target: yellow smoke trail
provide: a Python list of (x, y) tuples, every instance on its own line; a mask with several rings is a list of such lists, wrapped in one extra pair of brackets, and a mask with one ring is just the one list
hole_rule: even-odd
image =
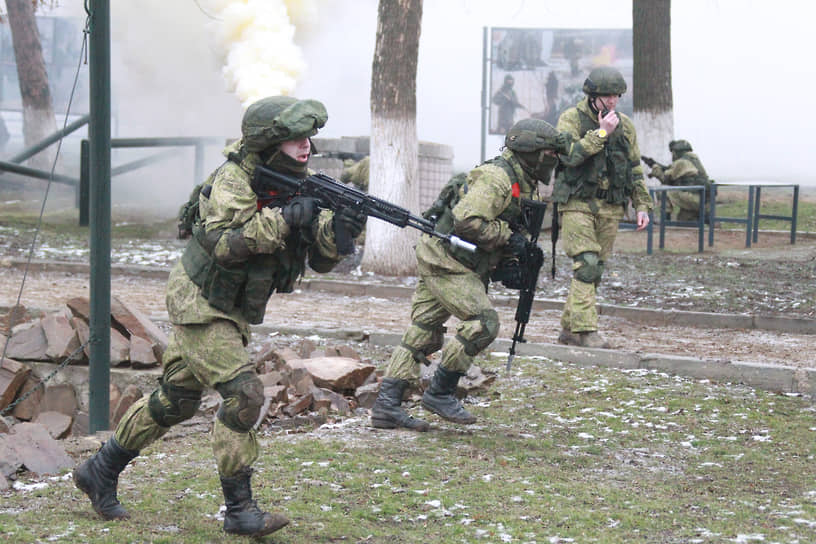
[(222, 70), (228, 90), (235, 93), (245, 108), (255, 101), (267, 96), (292, 93), (299, 78), (306, 71), (306, 63), (301, 48), (294, 42), (296, 26), (313, 19), (316, 13), (316, 0), (210, 0), (208, 8), (216, 20), (214, 24), (218, 49), (222, 57), (223, 66)]

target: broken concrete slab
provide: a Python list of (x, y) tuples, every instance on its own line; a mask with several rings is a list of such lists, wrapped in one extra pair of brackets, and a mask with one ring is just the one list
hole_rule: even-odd
[(32, 370), (30, 366), (15, 360), (8, 358), (0, 359), (0, 409), (5, 408), (14, 401), (20, 390), (27, 380)]
[(46, 411), (40, 413), (33, 423), (39, 424), (45, 427), (48, 431), (51, 437), (55, 439), (61, 439), (66, 437), (70, 432), (73, 418), (61, 413), (52, 411)]
[(41, 405), (43, 411), (55, 411), (71, 417), (75, 415), (79, 407), (77, 397), (76, 391), (73, 385), (66, 383), (47, 386), (45, 392)]
[(127, 332), (129, 336), (137, 336), (149, 341), (153, 344), (159, 344), (163, 353), (168, 343), (168, 336), (160, 329), (146, 316), (133, 306), (125, 301), (116, 296), (111, 296), (111, 308), (112, 320), (121, 325)]
[(369, 364), (365, 364), (347, 357), (319, 357), (321, 358), (293, 360), (288, 363), (293, 368), (305, 368), (309, 373), (317, 386), (326, 388), (338, 392), (354, 391), (358, 387), (363, 384), (370, 374), (374, 372), (376, 366)]
[(69, 318), (62, 313), (54, 313), (48, 315), (41, 320), (41, 325), (47, 342), (46, 355), (51, 361), (59, 363), (74, 353), (81, 346), (76, 332), (71, 325)]
[(44, 393), (40, 378), (32, 372), (28, 377), (18, 393), (18, 401), (11, 414), (16, 418), (23, 421), (33, 421), (41, 410), (40, 406)]
[(12, 330), (12, 335), (8, 342), (6, 350), (6, 356), (12, 359), (23, 361), (34, 360), (49, 360), (46, 352), (48, 346), (47, 339), (43, 330), (40, 320), (33, 322), (19, 325)]
[(11, 434), (0, 436), (0, 439), (4, 438), (15, 451), (21, 460), (24, 467), (35, 474), (56, 474), (74, 466), (74, 462), (61, 445), (50, 435), (48, 430), (45, 426), (35, 423), (21, 423), (14, 426)]
[(111, 410), (110, 421), (111, 426), (117, 425), (127, 410), (137, 401), (142, 398), (143, 394), (141, 389), (137, 386), (133, 384), (129, 384), (121, 394), (115, 405), (111, 401), (112, 412)]
[(139, 336), (132, 335), (130, 338), (130, 345), (128, 357), (133, 368), (146, 368), (156, 366), (160, 364), (156, 356), (154, 349), (154, 344), (148, 340)]

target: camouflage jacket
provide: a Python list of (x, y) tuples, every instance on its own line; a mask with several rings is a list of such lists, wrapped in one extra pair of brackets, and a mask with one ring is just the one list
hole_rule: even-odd
[(416, 248), (417, 263), (420, 274), (430, 275), (466, 273), (477, 273), (486, 283), (489, 273), (507, 256), (506, 245), (512, 232), (510, 223), (520, 219), (520, 198), (541, 200), (537, 188), (537, 183), (525, 174), (511, 150), (505, 149), (500, 158), (506, 161), (513, 173), (512, 178), (498, 161), (499, 157), (486, 162), (469, 172), (465, 183), (460, 189), (458, 201), (452, 209), (454, 234), (477, 245), (477, 252), (470, 253), (452, 247), (442, 240), (423, 234)]
[[(612, 135), (601, 137), (595, 129), (599, 128), (596, 115), (591, 111), (588, 101), (585, 97), (576, 107), (570, 108), (560, 115), (557, 125), (557, 130), (571, 135), (573, 141), (570, 152), (562, 161), (565, 169), (580, 167), (584, 162), (594, 160), (597, 154), (605, 151), (605, 147)], [(638, 212), (652, 210), (652, 202), (643, 179), (643, 171), (640, 162), (640, 154), (634, 124), (628, 116), (618, 112), (620, 122), (615, 132), (621, 131), (628, 144), (628, 160), (631, 166), (631, 196), (632, 204)], [(564, 187), (564, 175), (558, 175), (553, 193), (554, 201), (559, 193), (567, 195), (559, 205), (560, 211), (582, 211), (612, 217), (623, 217), (624, 207), (619, 203), (611, 203), (596, 197), (584, 199), (570, 193), (570, 188)], [(610, 186), (609, 179), (603, 177), (597, 180), (597, 187), (601, 190), (608, 190)], [(592, 130), (583, 130), (581, 126), (592, 125)]]
[(651, 175), (655, 177), (665, 184), (676, 186), (703, 185), (707, 186), (709, 183), (709, 179), (705, 170), (698, 156), (692, 152), (686, 152), (681, 156), (674, 160), (670, 166), (665, 169), (656, 163), (651, 171)]
[[(273, 291), (291, 291), (294, 280), (303, 273), (307, 256), (312, 268), (319, 272), (328, 272), (340, 259), (335, 246), (332, 224), (333, 212), (322, 210), (308, 241), (296, 238), (283, 218), (280, 208), (259, 206), (258, 199), (249, 184), (255, 167), (261, 161), (257, 154), (247, 153), (239, 164), (230, 159), (216, 170), (204, 184), (212, 186), (211, 191), (202, 191), (199, 203), (200, 224), (205, 240), (217, 240), (207, 252), (212, 261), (232, 271), (256, 267), (260, 259), (268, 273), (269, 283), (260, 296), (264, 304)], [(246, 336), (248, 332), (247, 316), (239, 306), (231, 310), (219, 310), (210, 303), (183, 264), (184, 258), (173, 268), (168, 282), (166, 300), (170, 320), (175, 324), (202, 324), (218, 319), (228, 319), (236, 323)], [(246, 258), (237, 257), (230, 241), (235, 236), (242, 237), (249, 254)], [(240, 143), (236, 142), (223, 150), (225, 156), (238, 152)], [(253, 279), (251, 275), (240, 288), (242, 297)], [(195, 235), (188, 244), (194, 244), (200, 236)]]

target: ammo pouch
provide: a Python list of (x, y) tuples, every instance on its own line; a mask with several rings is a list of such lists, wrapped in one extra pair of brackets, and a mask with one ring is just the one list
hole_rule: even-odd
[(218, 264), (204, 248), (199, 240), (200, 230), (196, 229), (197, 231), (189, 241), (182, 256), (182, 264), (188, 276), (201, 290), (201, 294), (211, 306), (223, 312), (228, 313), (234, 309), (240, 292), (247, 279), (247, 270), (243, 265), (239, 268), (228, 268)]
[(275, 259), (270, 255), (258, 255), (250, 260), (246, 269), (246, 281), (241, 300), (241, 313), (249, 323), (256, 324), (263, 322), (266, 307), (272, 288), (273, 278), (270, 271), (274, 265)]

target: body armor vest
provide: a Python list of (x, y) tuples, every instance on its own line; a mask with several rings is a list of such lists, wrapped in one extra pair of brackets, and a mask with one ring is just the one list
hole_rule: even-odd
[[(271, 254), (253, 254), (244, 262), (229, 267), (220, 263), (213, 257), (213, 252), (221, 233), (217, 232), (205, 233), (202, 225), (203, 219), (198, 217), (193, 229), (193, 234), (182, 256), (182, 263), (188, 276), (201, 290), (201, 294), (211, 306), (228, 314), (238, 309), (243, 317), (251, 324), (262, 323), (268, 298), (275, 292), (287, 293), (292, 291), (295, 283), (305, 270), (305, 261), (311, 241), (299, 230), (293, 230), (287, 238), (284, 247)], [(202, 197), (207, 198), (210, 192), (202, 190)]]
[[(566, 203), (570, 197), (575, 196), (585, 201), (597, 197), (611, 204), (624, 204), (632, 194), (634, 186), (632, 170), (634, 166), (630, 160), (630, 145), (621, 127), (609, 135), (608, 142), (602, 151), (594, 155), (578, 166), (567, 166), (560, 169), (557, 175), (558, 181), (552, 195), (553, 201), (557, 203)], [(581, 122), (580, 131), (581, 139), (588, 132), (596, 128), (597, 123), (582, 111), (578, 111)], [(609, 181), (608, 191), (599, 191), (599, 181), (606, 177)]]
[(710, 185), (710, 181), (704, 168), (698, 156), (691, 152), (686, 152), (681, 158), (685, 159), (692, 163), (697, 170), (697, 175), (691, 176), (682, 177), (682, 185), (702, 185), (707, 187)]
[[(439, 198), (431, 209), (442, 210), (436, 222), (436, 230), (444, 234), (452, 234), (454, 224), (453, 209), (468, 189), (466, 176), (459, 179), (455, 176), (443, 187)], [(484, 250), (477, 247), (476, 251), (472, 252), (456, 246), (448, 246), (447, 251), (458, 261), (478, 274), (483, 275), (487, 274), (490, 263), (489, 254)], [(523, 227), (521, 221), (520, 198), (512, 198), (510, 203), (504, 211), (499, 215), (499, 219), (506, 221), (516, 230)], [(499, 156), (482, 163), (498, 165), (508, 176), (512, 185), (519, 183), (518, 177), (510, 164), (503, 157)], [(444, 204), (439, 200), (444, 196)]]

